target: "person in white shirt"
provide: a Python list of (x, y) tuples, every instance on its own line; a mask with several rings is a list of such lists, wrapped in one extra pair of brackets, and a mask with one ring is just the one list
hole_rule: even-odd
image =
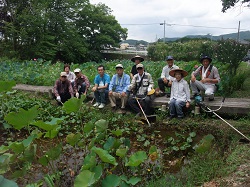
[(184, 70), (180, 69), (174, 69), (176, 70), (172, 70), (169, 72), (170, 76), (174, 77), (173, 81), (172, 79), (171, 93), (169, 107), (170, 114), (169, 119), (176, 117), (179, 119), (185, 118), (184, 117), (183, 108), (185, 105), (188, 109), (190, 106), (190, 91), (189, 86), (186, 80), (184, 80), (184, 77), (188, 75), (188, 72)]
[(158, 80), (158, 85), (160, 90), (159, 91), (159, 95), (161, 96), (165, 95), (165, 87), (171, 87), (171, 76), (169, 74), (170, 71), (174, 69), (179, 69), (179, 67), (175, 65), (174, 64), (174, 60), (173, 56), (167, 56), (166, 59), (167, 65), (163, 67), (162, 71), (161, 76)]
[(70, 65), (69, 64), (65, 64), (64, 67), (64, 72), (66, 72), (67, 78), (71, 83), (72, 87), (74, 86), (75, 75), (73, 71), (72, 73), (70, 70)]

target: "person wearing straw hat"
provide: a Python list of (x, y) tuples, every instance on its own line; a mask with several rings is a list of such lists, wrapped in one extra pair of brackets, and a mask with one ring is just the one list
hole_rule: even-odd
[(188, 74), (188, 72), (184, 70), (180, 69), (174, 69), (169, 72), (169, 75), (175, 78), (172, 80), (171, 87), (171, 93), (170, 97), (169, 108), (170, 114), (169, 119), (176, 117), (179, 119), (185, 118), (184, 117), (183, 108), (185, 105), (188, 109), (190, 106), (190, 91), (189, 86), (186, 80), (184, 80), (184, 76), (185, 78)]
[(74, 83), (74, 87), (73, 88), (76, 96), (78, 99), (81, 94), (82, 94), (86, 95), (89, 87), (90, 87), (90, 83), (89, 80), (85, 74), (84, 76), (79, 68), (78, 68), (74, 70), (74, 72), (76, 76)]
[[(220, 77), (218, 71), (218, 70), (215, 66), (211, 65), (212, 60), (209, 56), (205, 55), (203, 55), (200, 60), (200, 61), (202, 64), (202, 66), (198, 67), (192, 74), (191, 76), (190, 85), (192, 92), (192, 97), (194, 97), (200, 93), (200, 91), (205, 91), (205, 96), (206, 94), (209, 98), (209, 102), (210, 101), (214, 100), (214, 93), (216, 89), (216, 83), (217, 85), (220, 81)], [(201, 78), (201, 80), (200, 81), (196, 80), (196, 78), (199, 74)]]
[(137, 55), (130, 60), (133, 62), (135, 62), (135, 66), (134, 64), (131, 70), (130, 75), (131, 80), (132, 80), (134, 75), (138, 73), (137, 70), (136, 66), (145, 60), (143, 59), (145, 58), (140, 57), (142, 56)]
[(121, 101), (121, 109), (120, 113), (125, 113), (125, 109), (127, 101), (128, 96), (127, 93), (128, 86), (130, 85), (130, 78), (128, 74), (124, 73), (124, 69), (122, 64), (117, 64), (115, 68), (116, 68), (116, 74), (114, 75), (113, 76), (110, 82), (109, 89), (109, 98), (113, 113), (114, 112), (115, 112), (117, 108), (117, 105), (116, 100), (120, 99)]
[[(153, 112), (153, 110), (151, 106), (153, 101), (155, 97), (153, 86), (154, 88), (154, 83), (152, 77), (149, 73), (145, 72), (144, 73), (144, 68), (143, 64), (138, 63), (136, 67), (138, 72), (133, 78), (129, 87), (128, 86), (128, 91), (129, 91), (133, 92), (133, 96), (128, 99), (128, 104), (130, 105), (131, 109), (137, 113), (136, 117), (142, 116), (141, 115), (142, 112), (140, 108), (142, 107), (142, 108), (145, 112), (146, 115), (151, 115)], [(139, 100), (141, 107), (139, 105), (137, 100)]]
[(110, 77), (109, 75), (105, 73), (105, 67), (102, 65), (100, 65), (97, 67), (98, 75), (95, 76), (94, 83), (94, 87), (93, 85), (92, 91), (94, 92), (94, 96), (96, 101), (96, 103), (92, 106), (97, 107), (100, 109), (104, 108), (104, 107), (106, 103), (106, 97), (108, 94), (108, 89), (110, 81)]
[(69, 99), (74, 96), (72, 87), (71, 83), (67, 78), (67, 73), (65, 72), (61, 72), (60, 74), (60, 78), (57, 80), (56, 81), (53, 90), (54, 97), (57, 101), (59, 105), (60, 105), (65, 102)]
[[(161, 76), (158, 80), (159, 92), (159, 96), (161, 96), (165, 95), (165, 87), (171, 87), (171, 76), (169, 74), (170, 71), (174, 69), (179, 69), (179, 67), (174, 64), (174, 60), (173, 56), (167, 56), (166, 59), (167, 65), (163, 67), (162, 71)], [(168, 93), (167, 95), (169, 98), (170, 93)]]

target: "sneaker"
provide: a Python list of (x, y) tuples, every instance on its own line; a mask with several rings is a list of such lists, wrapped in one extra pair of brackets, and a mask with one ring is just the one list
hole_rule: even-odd
[(96, 107), (100, 105), (101, 104), (97, 102), (92, 106)]
[(100, 109), (104, 108), (105, 104), (101, 103), (98, 107)]

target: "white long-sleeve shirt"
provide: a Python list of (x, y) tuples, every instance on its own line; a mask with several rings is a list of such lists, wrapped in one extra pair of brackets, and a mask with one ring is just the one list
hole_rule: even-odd
[(169, 74), (170, 71), (175, 69), (179, 69), (179, 67), (175, 65), (174, 65), (171, 67), (168, 66), (170, 65), (167, 65), (163, 67), (161, 75), (161, 78), (166, 78), (168, 80), (172, 80), (172, 78)]
[(180, 81), (177, 81), (174, 77), (171, 88), (171, 93), (170, 100), (173, 99), (180, 100), (185, 102), (189, 101), (188, 102), (192, 101), (190, 99), (190, 89), (188, 84), (187, 81), (182, 78)]

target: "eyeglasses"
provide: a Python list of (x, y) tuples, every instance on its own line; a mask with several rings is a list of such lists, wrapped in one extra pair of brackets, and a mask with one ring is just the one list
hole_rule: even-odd
[(61, 76), (62, 78), (66, 78), (68, 76)]
[(144, 68), (140, 67), (138, 68), (136, 69), (138, 70), (142, 70)]

